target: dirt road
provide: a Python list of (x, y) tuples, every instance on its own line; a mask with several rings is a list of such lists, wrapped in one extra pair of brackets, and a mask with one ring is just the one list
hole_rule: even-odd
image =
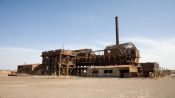
[(124, 79), (114, 78), (91, 78), (69, 77), (63, 77), (59, 78), (55, 77), (24, 77), (14, 77), (0, 76), (0, 98), (175, 98), (175, 77), (167, 77), (156, 79), (128, 78)]

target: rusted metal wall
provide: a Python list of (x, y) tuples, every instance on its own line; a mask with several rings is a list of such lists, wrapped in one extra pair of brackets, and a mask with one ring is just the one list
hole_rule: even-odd
[(140, 63), (142, 74), (142, 76), (147, 77), (154, 77), (158, 76), (160, 72), (160, 68), (158, 63), (154, 62), (148, 62), (146, 63)]
[(22, 65), (18, 65), (17, 69), (17, 73), (20, 74), (34, 74), (33, 71), (38, 65), (41, 65), (39, 64), (26, 64)]

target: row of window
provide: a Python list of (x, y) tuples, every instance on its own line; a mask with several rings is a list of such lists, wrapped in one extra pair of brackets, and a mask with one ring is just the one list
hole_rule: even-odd
[[(104, 70), (104, 73), (113, 73), (113, 70)], [(92, 74), (93, 73), (99, 73), (99, 71), (97, 70), (93, 70)]]
[(104, 70), (104, 73), (113, 73), (113, 70)]

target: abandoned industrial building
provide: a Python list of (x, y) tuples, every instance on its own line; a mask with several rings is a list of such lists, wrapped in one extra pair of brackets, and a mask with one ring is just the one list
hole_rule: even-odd
[(33, 74), (34, 73), (34, 69), (41, 64), (24, 64), (22, 65), (18, 65), (17, 72), (17, 73), (24, 74), (22, 73), (29, 74)]
[(78, 76), (99, 77), (136, 77), (141, 75), (144, 76), (149, 76), (150, 71), (152, 73), (158, 72), (159, 68), (159, 65), (153, 63), (153, 65), (149, 63), (139, 63), (140, 55), (139, 51), (133, 43), (131, 42), (120, 44), (119, 42), (118, 17), (115, 17), (116, 31), (116, 44), (111, 46), (107, 46), (105, 49), (93, 51), (92, 49), (86, 49), (88, 48), (76, 50), (69, 50), (59, 49), (47, 51), (43, 51), (41, 55), (42, 59), (42, 64), (37, 64), (37, 66), (33, 65), (22, 65), (18, 66), (18, 70), (17, 73), (19, 74), (24, 73), (28, 74), (47, 75), (57, 75), (55, 76), (64, 75)]
[(89, 77), (133, 77), (137, 76), (138, 70), (137, 71), (137, 66), (129, 65), (121, 65), (115, 66), (116, 65), (112, 66), (96, 66), (87, 68), (87, 74), (85, 74)]

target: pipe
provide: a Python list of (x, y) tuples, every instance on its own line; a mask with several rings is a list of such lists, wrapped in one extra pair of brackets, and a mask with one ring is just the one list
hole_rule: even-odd
[(119, 45), (119, 27), (118, 20), (118, 16), (116, 16), (115, 19), (116, 31), (116, 45)]

